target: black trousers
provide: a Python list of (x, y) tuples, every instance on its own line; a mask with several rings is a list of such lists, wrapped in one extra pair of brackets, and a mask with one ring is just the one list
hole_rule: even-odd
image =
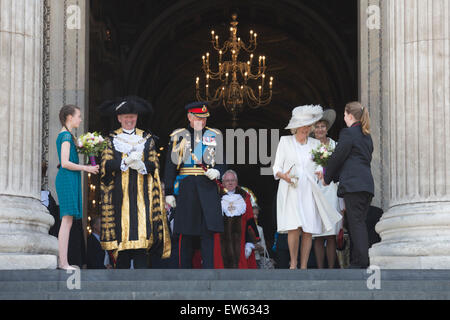
[(344, 200), (346, 209), (346, 213), (345, 213), (348, 224), (349, 234), (351, 242), (351, 256), (350, 263), (351, 267), (367, 268), (369, 265), (369, 260), (368, 251), (369, 247), (368, 242), (368, 235), (366, 221), (368, 211), (373, 196), (369, 193), (365, 192), (357, 192), (355, 193), (348, 193), (344, 194)]
[(131, 266), (131, 260), (133, 260), (133, 265), (134, 269), (144, 269), (148, 268), (147, 256), (146, 249), (131, 249), (129, 250), (124, 250), (119, 252), (116, 264), (117, 269), (129, 269)]
[(200, 238), (200, 243), (202, 262), (202, 269), (214, 269), (214, 233), (209, 231), (204, 231), (201, 236), (189, 235), (184, 234), (180, 235), (179, 249), (179, 260), (180, 264), (179, 267), (183, 269), (192, 269), (192, 261), (194, 250), (194, 242)]

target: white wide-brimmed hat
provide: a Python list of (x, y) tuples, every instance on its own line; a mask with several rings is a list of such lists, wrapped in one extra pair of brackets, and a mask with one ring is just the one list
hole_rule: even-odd
[(324, 111), (323, 114), (322, 119), (321, 117), (320, 121), (325, 121), (328, 123), (327, 130), (328, 130), (331, 128), (335, 121), (336, 117), (336, 113), (334, 109), (328, 109)]
[(288, 125), (285, 129), (294, 129), (306, 126), (312, 125), (321, 119), (323, 115), (323, 108), (319, 105), (306, 105), (300, 106), (295, 108), (292, 112), (292, 117)]

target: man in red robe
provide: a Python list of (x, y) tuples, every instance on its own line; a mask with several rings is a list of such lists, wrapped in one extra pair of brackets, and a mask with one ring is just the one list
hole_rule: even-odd
[(224, 268), (257, 269), (254, 251), (254, 246), (260, 239), (254, 218), (250, 195), (238, 186), (238, 178), (236, 172), (229, 170), (224, 173), (222, 180), (224, 187), (228, 190), (227, 194), (223, 195), (221, 203), (224, 221), (224, 233), (215, 233), (214, 250), (214, 268), (219, 269)]

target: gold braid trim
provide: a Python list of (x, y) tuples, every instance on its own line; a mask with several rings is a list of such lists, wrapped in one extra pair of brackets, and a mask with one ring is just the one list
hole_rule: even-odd
[(154, 242), (153, 233), (153, 198), (152, 194), (153, 186), (153, 178), (149, 173), (148, 178), (148, 185), (149, 209), (149, 213), (150, 231), (150, 235), (149, 244), (148, 248), (152, 248), (150, 247), (153, 246)]
[(174, 137), (173, 139), (172, 152), (174, 153), (178, 152), (178, 159), (177, 170), (179, 170), (182, 161), (185, 154), (186, 142), (187, 144), (186, 138), (182, 137), (181, 141), (178, 146), (178, 134), (186, 130), (185, 128), (181, 128), (174, 131), (170, 136), (170, 137)]
[(160, 206), (161, 212), (163, 239), (163, 249), (162, 258), (165, 259), (170, 257), (171, 253), (171, 242), (169, 229), (167, 217), (167, 213), (165, 209), (163, 198), (163, 193), (161, 189), (161, 183), (159, 174), (159, 170), (155, 170), (155, 177), (157, 181), (159, 190), (159, 196), (160, 204), (164, 204)]
[(101, 177), (101, 192), (102, 196), (101, 217), (101, 244), (104, 250), (112, 250), (118, 247), (117, 245), (115, 229), (114, 206), (112, 203), (112, 192), (114, 188), (114, 182), (112, 179), (107, 185), (103, 182), (106, 175), (106, 162), (113, 159), (113, 152), (110, 138), (108, 140), (107, 146), (102, 153), (101, 170), (100, 169)]

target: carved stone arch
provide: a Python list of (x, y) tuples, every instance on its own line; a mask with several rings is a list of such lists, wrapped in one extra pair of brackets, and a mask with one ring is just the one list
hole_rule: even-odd
[[(253, 6), (258, 7), (249, 14), (243, 12), (239, 33), (245, 41), (245, 29), (250, 25), (259, 31), (261, 38), (268, 40), (263, 44), (268, 47), (273, 46), (269, 55), (269, 68), (279, 69), (288, 68), (284, 60), (303, 62), (305, 56), (313, 62), (301, 68), (304, 72), (283, 71), (288, 74), (282, 82), (275, 71), (275, 90), (285, 89), (279, 95), (291, 95), (291, 103), (286, 106), (279, 105), (266, 111), (259, 111), (271, 119), (276, 119), (280, 114), (279, 110), (286, 107), (290, 109), (304, 102), (316, 102), (326, 106), (330, 100), (339, 106), (351, 99), (356, 99), (357, 92), (353, 88), (357, 86), (357, 76), (355, 63), (348, 58), (349, 48), (345, 46), (345, 40), (339, 37), (327, 19), (307, 6), (297, 1), (285, 0), (274, 2), (249, 1), (240, 6), (242, 12)], [(174, 116), (155, 119), (151, 122), (160, 128), (173, 127), (184, 121), (182, 104), (190, 99), (194, 99), (194, 85), (193, 78), (195, 74), (201, 75), (199, 56), (207, 50), (212, 50), (209, 46), (209, 30), (215, 28), (222, 38), (226, 35), (229, 19), (230, 6), (222, 1), (187, 1), (171, 6), (163, 12), (143, 31), (130, 53), (125, 66), (124, 83), (126, 92), (149, 96), (157, 109), (167, 110), (158, 114), (169, 113)], [(184, 61), (167, 61), (161, 51), (176, 58), (173, 49), (191, 51)], [(310, 84), (310, 92), (302, 95), (303, 99), (299, 99), (298, 94), (293, 94), (295, 86), (305, 82)], [(273, 49), (277, 44), (280, 48), (289, 41), (291, 45), (290, 51), (277, 53)], [(181, 38), (190, 32), (195, 33), (196, 42), (191, 37), (186, 40)], [(185, 41), (190, 41), (199, 48), (194, 51)], [(197, 72), (183, 72), (183, 70), (194, 70), (193, 66), (199, 67)], [(279, 122), (288, 121), (289, 113), (281, 113), (287, 116)], [(329, 55), (331, 52), (332, 58), (324, 58), (322, 54)], [(170, 63), (174, 63), (173, 69), (165, 66)], [(272, 121), (271, 127), (280, 126)], [(315, 79), (303, 79), (312, 75)], [(279, 19), (276, 15), (282, 15), (283, 19)], [(311, 43), (316, 44), (317, 48), (312, 47)], [(264, 51), (262, 43), (259, 48)], [(172, 40), (174, 45), (167, 44)], [(277, 25), (282, 20), (283, 25)], [(176, 85), (177, 90), (171, 90)]]

